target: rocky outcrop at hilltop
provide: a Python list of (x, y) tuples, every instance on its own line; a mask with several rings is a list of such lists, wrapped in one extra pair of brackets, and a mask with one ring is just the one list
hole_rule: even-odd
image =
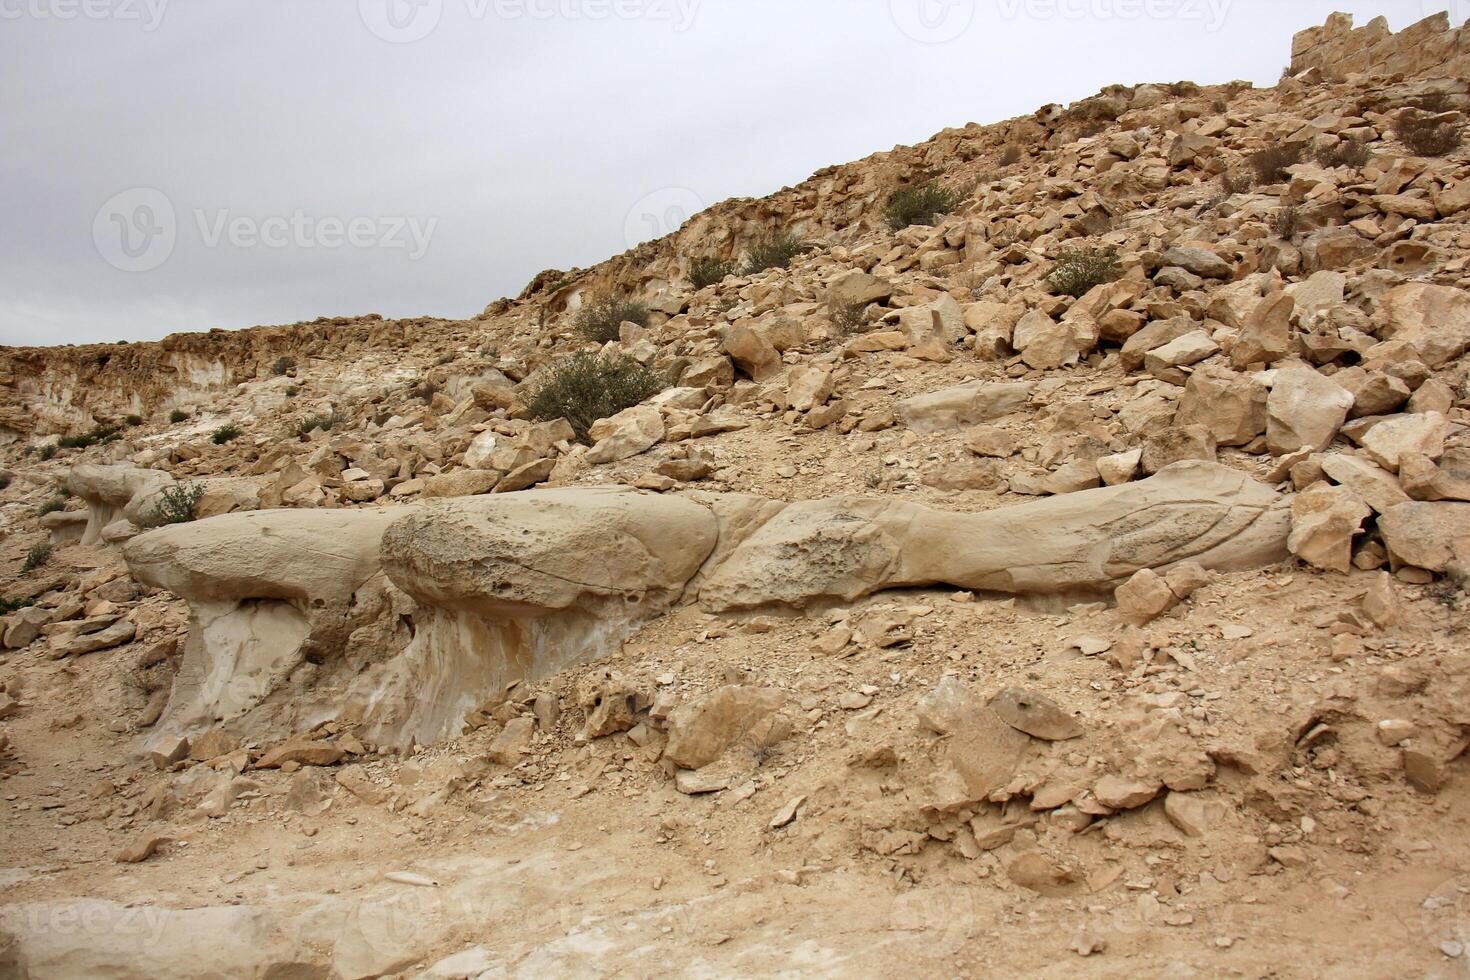
[(1463, 79), (1470, 75), (1470, 31), (1452, 24), (1448, 13), (1440, 11), (1397, 33), (1391, 31), (1387, 18), (1379, 16), (1360, 28), (1354, 29), (1354, 19), (1351, 14), (1333, 13), (1323, 26), (1303, 31), (1294, 38), (1290, 71), (1294, 75), (1314, 70), (1333, 80), (1343, 80), (1352, 75), (1400, 75), (1424, 78)]

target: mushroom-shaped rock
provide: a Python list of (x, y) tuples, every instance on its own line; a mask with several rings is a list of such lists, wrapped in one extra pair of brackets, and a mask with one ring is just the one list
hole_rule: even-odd
[(366, 671), (354, 686), (354, 699), (368, 702), (366, 735), (385, 744), (428, 743), (457, 733), (464, 714), (513, 681), (534, 679), (611, 652), (637, 625), (669, 608), (715, 547), (719, 526), (713, 510), (679, 497), (609, 487), (533, 491), (428, 504), (394, 521), (383, 537), (381, 555), (387, 578), (416, 604), (413, 641), (400, 654)]
[(103, 529), (122, 516), (137, 516), (124, 513), (132, 502), (146, 498), (174, 481), (172, 476), (164, 471), (145, 469), (126, 464), (112, 465), (81, 464), (74, 467), (66, 478), (67, 489), (88, 505), (88, 522), (81, 539), (82, 544), (93, 544), (101, 539)]
[[(307, 675), (319, 676), (341, 667), (351, 636), (380, 615), (382, 587), (378, 551), (384, 529), (404, 511), (324, 511), (272, 510), (235, 514), (157, 529), (130, 539), (122, 553), (135, 579), (182, 596), (190, 605), (190, 632), (160, 732), (195, 731), (248, 716), (274, 695), (265, 718), (242, 721), (269, 729), (312, 701), (304, 689)], [(356, 645), (363, 655), (381, 653), (363, 634)]]

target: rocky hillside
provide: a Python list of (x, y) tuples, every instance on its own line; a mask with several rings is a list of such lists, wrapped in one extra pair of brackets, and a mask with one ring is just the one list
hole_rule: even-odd
[(1470, 954), (1470, 855), (1463, 812), (1470, 684), (1464, 582), (1470, 571), (1470, 176), (1470, 32), (1439, 14), (1398, 34), (1339, 15), (1296, 38), (1289, 73), (1272, 89), (1184, 82), (1126, 87), (825, 170), (768, 198), (717, 204), (672, 235), (588, 269), (548, 270), (471, 321), (340, 319), (130, 344), (0, 350), (0, 788), (10, 833), (0, 836), (0, 975), (23, 977), (489, 977), (682, 973), (711, 976), (927, 974), (1460, 975)]

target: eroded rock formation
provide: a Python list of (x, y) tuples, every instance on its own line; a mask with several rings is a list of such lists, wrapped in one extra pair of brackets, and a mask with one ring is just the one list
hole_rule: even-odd
[(345, 511), (264, 511), (219, 517), (146, 533), (125, 545), (124, 556), (137, 579), (183, 596), (191, 607), (190, 635), (162, 729), (188, 733), (221, 724), (256, 731), (307, 725), (329, 717), (350, 720), (383, 745), (425, 744), (457, 734), (465, 713), (514, 681), (535, 679), (612, 651), (631, 630), (684, 598), (718, 611), (852, 599), (888, 588), (937, 584), (1004, 593), (1101, 595), (1137, 571), (1191, 560), (1211, 569), (1246, 569), (1283, 559), (1291, 514), (1273, 490), (1221, 465), (1186, 461), (1140, 483), (1073, 494), (983, 514), (945, 513), (917, 505), (845, 497), (789, 504), (733, 495), (662, 495), (619, 488), (578, 488), (459, 499), (396, 509)]

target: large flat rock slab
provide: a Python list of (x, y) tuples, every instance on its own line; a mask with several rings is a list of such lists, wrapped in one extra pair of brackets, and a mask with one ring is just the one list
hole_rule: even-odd
[(978, 514), (946, 513), (911, 503), (845, 498), (791, 504), (745, 541), (704, 581), (699, 600), (713, 610), (742, 609), (774, 604), (803, 605), (816, 599), (851, 599), (887, 588), (947, 584), (966, 589), (1007, 593), (1107, 592), (1141, 568), (1161, 568), (1187, 559), (1219, 571), (1254, 567), (1286, 559), (1290, 517), (1286, 502), (1270, 488), (1237, 471), (1209, 462), (1175, 463), (1147, 481), (1084, 491)]

